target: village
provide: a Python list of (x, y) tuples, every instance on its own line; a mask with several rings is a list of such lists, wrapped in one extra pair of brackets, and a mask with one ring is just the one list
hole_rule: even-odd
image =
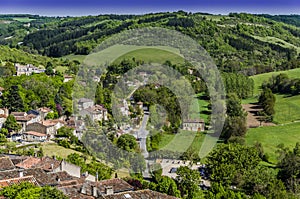
[[(5, 154), (1, 156), (0, 183), (0, 187), (4, 187), (13, 184), (21, 182), (30, 182), (40, 186), (50, 185), (56, 187), (72, 198), (141, 198), (145, 195), (150, 195), (156, 198), (174, 198), (149, 190), (134, 191), (134, 188), (123, 180), (119, 178), (97, 182), (98, 177), (87, 173), (81, 173), (81, 168), (63, 160), (57, 160), (56, 157), (47, 157), (27, 156), (11, 154)], [(80, 98), (76, 103), (78, 114), (70, 117), (62, 116), (55, 119), (50, 119), (50, 117), (55, 112), (48, 107), (42, 107), (24, 112), (12, 112), (4, 107), (0, 108), (0, 127), (1, 129), (8, 117), (14, 118), (17, 124), (20, 125), (20, 130), (11, 134), (7, 138), (8, 141), (18, 143), (16, 147), (24, 147), (34, 144), (52, 142), (56, 139), (57, 133), (61, 128), (66, 127), (72, 129), (73, 136), (80, 140), (86, 129), (85, 119), (95, 122), (99, 122), (103, 125), (109, 120), (110, 116), (107, 109), (104, 105), (94, 103), (94, 100), (86, 98)], [(149, 159), (149, 154), (147, 150), (147, 139), (149, 132), (147, 125), (149, 118), (149, 108), (140, 101), (136, 102), (131, 95), (140, 86), (147, 83), (149, 74), (144, 72), (139, 74), (144, 81), (141, 83), (138, 81), (127, 81), (126, 84), (133, 89), (132, 93), (125, 99), (119, 101), (117, 108), (120, 112), (122, 116), (131, 118), (129, 122), (118, 123), (114, 125), (118, 137), (125, 134), (131, 134), (136, 138), (147, 165), (146, 169), (143, 173), (144, 178), (151, 178), (149, 168), (151, 164), (161, 164), (163, 171), (163, 175), (176, 179), (176, 169), (182, 166), (187, 166), (194, 170), (198, 170), (204, 178), (201, 185), (204, 188), (211, 186), (204, 171), (205, 165), (196, 164), (190, 161), (184, 161), (172, 159)], [(189, 131), (200, 132), (205, 130), (205, 125), (204, 120), (191, 119), (183, 121), (182, 129)], [(25, 75), (29, 76), (34, 73), (44, 73), (45, 69), (40, 69), (30, 64), (26, 65), (15, 64), (16, 72), (16, 76)], [(73, 77), (68, 75), (64, 75), (64, 82), (72, 81)], [(132, 110), (139, 113), (132, 117)], [(95, 76), (94, 81), (99, 81)], [(0, 88), (2, 93), (4, 88)]]

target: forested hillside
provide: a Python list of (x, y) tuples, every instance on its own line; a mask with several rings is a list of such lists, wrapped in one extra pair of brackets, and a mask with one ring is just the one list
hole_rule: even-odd
[[(161, 13), (142, 15), (105, 15), (81, 17), (53, 18), (44, 18), (32, 17), (30, 28), (17, 29), (12, 27), (18, 27), (18, 23), (3, 24), (12, 28), (11, 35), (18, 35), (19, 42), (24, 42), (19, 47), (29, 52), (33, 52), (52, 57), (59, 57), (71, 54), (79, 54), (83, 55), (87, 54), (100, 43), (109, 36), (128, 29), (143, 27), (162, 27), (171, 29), (175, 29), (188, 35), (197, 40), (215, 59), (218, 66), (226, 72), (234, 72), (243, 70), (246, 74), (250, 75), (270, 71), (294, 68), (299, 66), (300, 40), (300, 30), (297, 26), (299, 25), (299, 16), (279, 16), (240, 14), (231, 13), (227, 16), (203, 14), (204, 13), (188, 13), (181, 11), (173, 13)], [(16, 47), (16, 40), (11, 41), (2, 39), (2, 42)], [(27, 30), (26, 35), (20, 30)], [(7, 36), (8, 32), (0, 34)], [(254, 68), (251, 70), (244, 68)], [(44, 24), (40, 24), (43, 20)]]

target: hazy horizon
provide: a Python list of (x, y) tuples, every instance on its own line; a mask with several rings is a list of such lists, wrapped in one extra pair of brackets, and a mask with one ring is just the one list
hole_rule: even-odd
[(269, 14), (273, 15), (286, 14), (300, 14), (300, 1), (296, 0), (275, 0), (271, 1), (267, 0), (239, 1), (235, 0), (196, 0), (187, 0), (183, 1), (177, 0), (172, 1), (168, 0), (161, 1), (161, 0), (144, 1), (132, 0), (79, 0), (75, 1), (69, 0), (47, 0), (43, 1), (37, 0), (0, 0), (0, 14), (29, 14), (47, 16), (81, 16), (107, 14), (141, 14), (163, 12), (172, 12), (180, 10), (183, 10), (187, 12), (199, 12), (215, 14), (227, 14), (231, 12), (243, 12), (255, 14)]

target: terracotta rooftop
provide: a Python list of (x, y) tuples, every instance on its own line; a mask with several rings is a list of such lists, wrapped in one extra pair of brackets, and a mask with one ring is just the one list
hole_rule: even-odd
[(6, 187), (9, 186), (16, 184), (19, 184), (23, 182), (28, 182), (33, 184), (37, 186), (39, 186), (39, 185), (36, 180), (33, 176), (24, 176), (26, 177), (12, 178), (13, 179), (0, 180), (0, 188)]
[(15, 169), (15, 167), (13, 163), (10, 159), (9, 157), (1, 155), (0, 158), (0, 171), (9, 170)]
[(116, 179), (112, 179), (104, 180), (96, 182), (97, 187), (99, 188), (101, 193), (105, 193), (105, 187), (112, 187), (114, 191), (114, 193), (116, 193), (128, 191), (131, 191), (135, 188), (129, 184), (125, 181), (121, 179), (115, 178)]
[(28, 158), (17, 164), (14, 166), (25, 169), (31, 168), (35, 165), (41, 161), (41, 158), (29, 157)]
[(47, 174), (51, 176), (51, 178), (56, 179), (60, 185), (66, 185), (72, 181), (77, 181), (80, 179), (75, 177), (74, 177), (70, 175), (65, 171), (61, 171), (59, 172), (51, 173)]
[(42, 186), (48, 185), (52, 185), (52, 186), (57, 184), (56, 180), (51, 178), (46, 172), (39, 168), (35, 168), (33, 169), (18, 170), (2, 171), (0, 173), (0, 180), (5, 180), (9, 179), (16, 178), (20, 177), (20, 172), (24, 172), (23, 173), (21, 177), (32, 176), (36, 179), (38, 184)]
[(138, 191), (133, 191), (120, 193), (104, 196), (105, 199), (141, 199), (178, 199), (178, 198), (164, 194), (155, 191), (149, 190), (140, 190)]
[(61, 161), (53, 159), (54, 158), (47, 157), (43, 157), (40, 162), (38, 162), (35, 166), (34, 164), (34, 168), (39, 168), (44, 169), (42, 170), (49, 172), (47, 171), (52, 171), (54, 169), (58, 168), (60, 166), (61, 162)]
[(48, 135), (41, 133), (33, 131), (26, 131), (28, 132), (24, 132), (24, 134), (31, 135), (39, 137), (44, 137)]
[(50, 108), (46, 107), (40, 107), (42, 108), (38, 108), (37, 110), (44, 113), (48, 113), (52, 111)]
[(58, 123), (66, 123), (64, 121), (60, 120), (45, 120), (41, 122), (39, 122), (43, 125), (49, 127), (56, 125)]
[(25, 112), (12, 112), (11, 114), (15, 116), (16, 117), (22, 117), (23, 115), (23, 117), (27, 115), (27, 113)]
[(84, 110), (91, 112), (92, 113), (98, 113), (103, 111), (107, 111), (106, 107), (105, 109), (103, 105), (95, 105), (91, 107), (90, 107)]

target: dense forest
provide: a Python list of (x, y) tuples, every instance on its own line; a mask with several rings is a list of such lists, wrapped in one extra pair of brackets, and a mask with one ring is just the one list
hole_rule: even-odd
[[(220, 68), (227, 72), (243, 71), (247, 74), (253, 74), (276, 70), (289, 69), (290, 62), (293, 62), (292, 66), (299, 65), (299, 30), (296, 23), (299, 16), (277, 16), (242, 14), (232, 13), (227, 16), (218, 16), (201, 13), (189, 13), (181, 11), (172, 13), (159, 13), (143, 15), (105, 15), (81, 17), (51, 18), (46, 18), (34, 16), (27, 16), (32, 19), (30, 27), (24, 27), (20, 22), (16, 22), (5, 24), (0, 24), (0, 41), (13, 47), (17, 47), (29, 52), (33, 52), (52, 57), (59, 57), (70, 54), (87, 54), (106, 38), (112, 35), (128, 29), (147, 27), (162, 27), (171, 29), (175, 29), (190, 36), (199, 42), (213, 57)], [(17, 45), (15, 39), (3, 39), (9, 36), (16, 37), (23, 45)], [(6, 20), (14, 17), (2, 15), (0, 19)], [(39, 23), (43, 21), (43, 26)]]

